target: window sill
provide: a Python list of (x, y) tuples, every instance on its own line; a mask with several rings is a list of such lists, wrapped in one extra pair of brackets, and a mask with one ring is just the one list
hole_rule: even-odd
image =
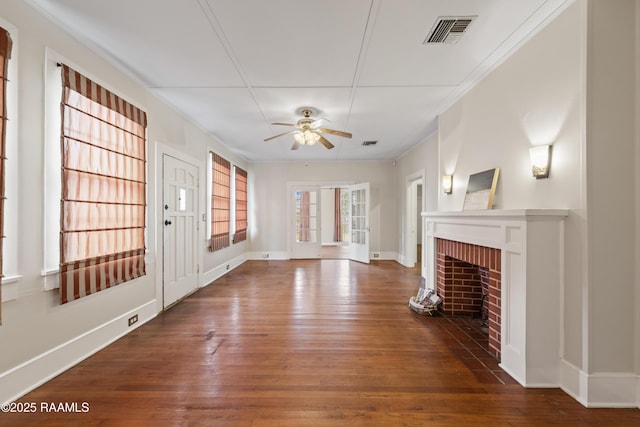
[(19, 275), (14, 275), (12, 276), (7, 276), (2, 279), (2, 302), (8, 302), (6, 301), (16, 300), (18, 295), (18, 283), (23, 277)]
[(44, 290), (49, 291), (47, 290), (59, 289), (59, 269), (44, 271), (40, 274), (44, 279)]

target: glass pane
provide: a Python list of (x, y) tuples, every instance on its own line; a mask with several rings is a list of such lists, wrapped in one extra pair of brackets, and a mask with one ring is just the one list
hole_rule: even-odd
[(316, 191), (298, 191), (295, 193), (296, 203), (296, 241), (312, 243), (317, 242), (318, 237), (317, 226), (317, 201), (318, 195)]
[(184, 188), (180, 188), (179, 191), (178, 206), (178, 210), (183, 212), (186, 211), (186, 203), (187, 199), (186, 194), (186, 189)]

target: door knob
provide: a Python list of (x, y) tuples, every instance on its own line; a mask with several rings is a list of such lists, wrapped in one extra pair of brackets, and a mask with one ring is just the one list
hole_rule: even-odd
[(165, 220), (164, 223), (166, 225), (170, 225), (173, 223), (169, 220)]

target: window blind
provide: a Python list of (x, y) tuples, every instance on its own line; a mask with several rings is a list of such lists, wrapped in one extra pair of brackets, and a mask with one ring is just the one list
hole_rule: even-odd
[(230, 183), (230, 162), (215, 153), (211, 153), (212, 157), (212, 184), (211, 207), (211, 232), (210, 251), (215, 251), (229, 246), (230, 218)]
[(235, 231), (233, 239), (233, 243), (237, 243), (246, 240), (247, 224), (247, 172), (241, 168), (235, 166)]
[[(0, 301), (1, 301), (1, 287), (3, 269), (2, 244), (4, 237), (4, 213), (5, 191), (5, 172), (6, 150), (6, 141), (5, 143), (7, 115), (6, 106), (6, 88), (8, 65), (11, 54), (12, 42), (10, 35), (5, 29), (0, 28), (0, 92), (0, 184)], [(0, 313), (0, 325), (1, 323), (1, 311)], [(0, 310), (2, 304), (0, 303)]]
[(60, 300), (63, 304), (136, 278), (146, 274), (144, 258), (145, 248), (144, 232), (146, 224), (146, 113), (67, 66), (62, 64), (63, 93), (61, 106), (62, 120), (61, 151), (62, 163), (61, 229), (60, 237)]

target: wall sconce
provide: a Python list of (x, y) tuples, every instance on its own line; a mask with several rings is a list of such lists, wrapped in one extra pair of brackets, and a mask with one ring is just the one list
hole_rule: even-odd
[(452, 185), (453, 187), (452, 175), (443, 175), (442, 180), (442, 184), (443, 190), (445, 194), (452, 194)]
[(530, 148), (530, 155), (532, 168), (532, 172), (533, 176), (537, 179), (548, 178), (549, 176), (550, 165), (551, 155), (551, 145), (543, 145), (541, 146), (537, 146)]

